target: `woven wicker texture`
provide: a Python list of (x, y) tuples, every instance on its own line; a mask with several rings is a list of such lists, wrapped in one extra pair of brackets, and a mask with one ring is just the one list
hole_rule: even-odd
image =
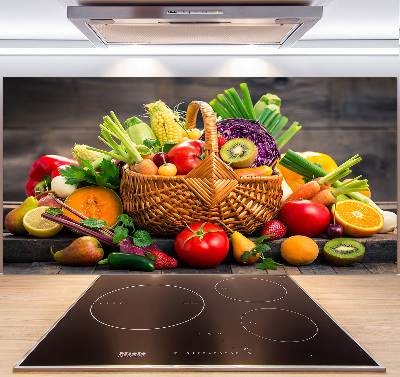
[(195, 128), (197, 113), (200, 108), (204, 123), (205, 139), (205, 159), (187, 175), (171, 177), (140, 174), (132, 171), (126, 166), (123, 171), (120, 189), (124, 209), (133, 219), (137, 227), (159, 234), (170, 235), (176, 235), (185, 228), (187, 224), (198, 222), (210, 222), (218, 224), (228, 233), (235, 231), (250, 234), (262, 228), (264, 223), (276, 217), (279, 210), (282, 193), (282, 177), (279, 173), (266, 177), (238, 177), (231, 168), (219, 158), (216, 119), (214, 111), (208, 103), (200, 101), (192, 101), (188, 107), (186, 117), (186, 128)]

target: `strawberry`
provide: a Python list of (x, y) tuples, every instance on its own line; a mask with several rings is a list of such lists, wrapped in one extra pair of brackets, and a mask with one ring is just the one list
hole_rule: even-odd
[(228, 140), (222, 136), (218, 136), (218, 149), (220, 150), (221, 148)]
[(286, 228), (284, 224), (278, 220), (271, 220), (264, 224), (262, 232), (262, 236), (269, 235), (271, 237), (266, 240), (268, 241), (275, 240), (283, 237), (286, 233)]
[[(172, 257), (164, 253), (155, 245), (154, 246), (153, 250), (149, 250), (149, 256), (153, 255), (157, 257), (153, 261), (153, 263), (156, 270), (176, 268), (178, 264), (178, 261)], [(151, 247), (146, 247), (149, 248)]]

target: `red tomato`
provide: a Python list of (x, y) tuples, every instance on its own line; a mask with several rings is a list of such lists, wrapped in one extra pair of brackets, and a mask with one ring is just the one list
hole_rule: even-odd
[(286, 203), (281, 207), (279, 215), (279, 220), (285, 224), (289, 233), (293, 235), (301, 235), (310, 237), (314, 237), (322, 233), (331, 220), (329, 211), (325, 205), (307, 200), (294, 200)]
[(177, 255), (184, 263), (196, 268), (210, 268), (219, 265), (225, 258), (229, 251), (229, 240), (226, 234), (222, 228), (214, 224), (208, 223), (194, 223), (185, 228), (176, 238), (174, 244)]
[(174, 164), (177, 168), (177, 175), (184, 175), (188, 174), (191, 170), (201, 163), (203, 156), (203, 142), (198, 140), (187, 140), (178, 144), (171, 149), (168, 153), (168, 162)]

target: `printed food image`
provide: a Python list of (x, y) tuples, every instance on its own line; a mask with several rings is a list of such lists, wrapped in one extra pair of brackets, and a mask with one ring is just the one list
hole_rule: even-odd
[[(269, 92), (255, 99), (249, 83), (240, 83), (239, 88), (219, 89), (211, 100), (193, 99), (183, 110), (161, 98), (146, 101), (140, 109), (134, 109), (128, 118), (109, 108), (98, 122), (95, 147), (78, 132), (69, 156), (45, 154), (31, 163), (25, 186), (26, 199), (4, 217), (4, 228), (14, 237), (32, 237), (50, 240), (60, 234), (70, 233), (72, 243), (59, 250), (51, 246), (49, 252), (54, 261), (65, 266), (97, 266), (106, 269), (152, 272), (181, 266), (201, 270), (215, 268), (228, 259), (241, 268), (275, 270), (283, 266), (308, 266), (318, 259), (335, 266), (347, 267), (361, 261), (369, 248), (362, 242), (375, 235), (397, 231), (397, 213), (382, 209), (374, 201), (374, 190), (368, 183), (368, 177), (357, 173), (364, 160), (356, 151), (349, 156), (331, 157), (312, 140), (301, 151), (291, 150), (291, 143), (306, 127), (285, 113), (285, 98)], [(154, 240), (160, 235), (173, 239), (174, 253), (162, 249)], [(280, 255), (271, 259), (270, 250), (273, 244), (279, 245)]]

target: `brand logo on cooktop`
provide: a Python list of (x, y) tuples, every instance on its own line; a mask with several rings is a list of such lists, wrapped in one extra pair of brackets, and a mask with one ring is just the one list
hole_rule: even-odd
[(137, 358), (142, 358), (146, 356), (146, 352), (134, 352), (124, 351), (120, 351), (118, 355), (119, 358), (130, 358), (134, 357)]

